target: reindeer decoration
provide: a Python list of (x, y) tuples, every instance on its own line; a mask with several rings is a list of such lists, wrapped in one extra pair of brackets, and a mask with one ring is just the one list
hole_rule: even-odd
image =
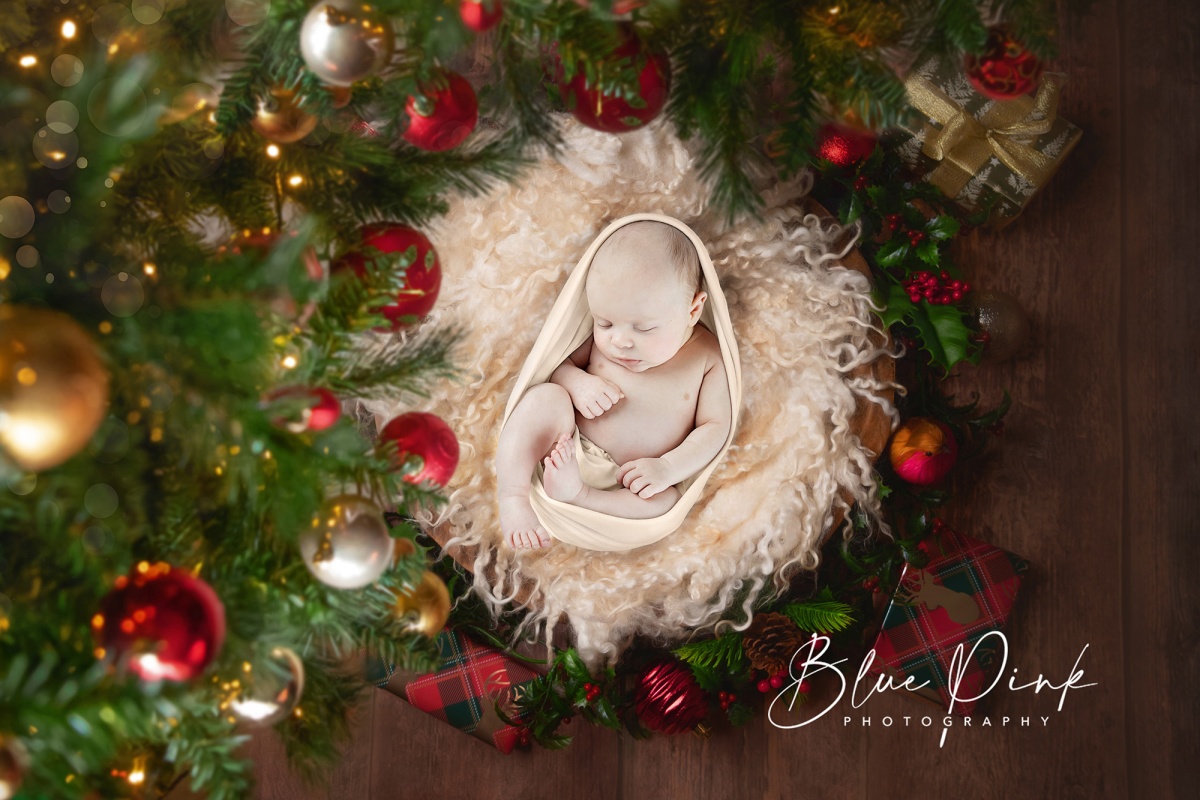
[(954, 590), (934, 582), (932, 574), (924, 570), (916, 570), (915, 580), (906, 579), (897, 590), (896, 599), (900, 604), (913, 604), (924, 602), (930, 611), (941, 607), (945, 609), (950, 619), (956, 623), (964, 626), (978, 619), (980, 615), (979, 605), (971, 595)]

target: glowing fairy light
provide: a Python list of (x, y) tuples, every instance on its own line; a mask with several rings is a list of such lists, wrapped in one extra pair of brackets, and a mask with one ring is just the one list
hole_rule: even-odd
[(34, 55), (26, 55), (21, 57), (18, 61), (19, 66), (26, 68), (32, 67), (38, 63), (38, 58)]
[(289, 177), (288, 184), (293, 187), (298, 187), (302, 185), (304, 181), (303, 176), (296, 174)]
[(73, 39), (77, 32), (77, 26), (72, 20), (63, 21), (61, 28), (61, 34), (64, 39)]
[(269, 144), (266, 148), (266, 154), (271, 158), (278, 158), (280, 154), (280, 149), (277, 145), (273, 144)]

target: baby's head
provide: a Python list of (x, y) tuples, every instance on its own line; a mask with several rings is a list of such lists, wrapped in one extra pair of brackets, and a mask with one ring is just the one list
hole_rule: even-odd
[(594, 256), (585, 287), (589, 307), (594, 319), (594, 341), (604, 355), (633, 372), (641, 372), (660, 365), (671, 359), (688, 340), (701, 314), (708, 294), (702, 290), (702, 275), (699, 256), (691, 239), (681, 230), (671, 225), (655, 221), (638, 221), (623, 226), (606, 239)]

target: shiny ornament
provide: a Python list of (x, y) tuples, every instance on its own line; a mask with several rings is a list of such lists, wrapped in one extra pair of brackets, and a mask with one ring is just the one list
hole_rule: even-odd
[(154, 564), (140, 562), (128, 575), (117, 578), (113, 589), (101, 602), (99, 610), (92, 620), (93, 635), (103, 655), (114, 654), (119, 663), (127, 662), (130, 669), (145, 680), (187, 681), (199, 675), (218, 655), (225, 637), (225, 612), (220, 600), (208, 584), (184, 570), (161, 562)]
[(986, 97), (998, 100), (1010, 99), (1033, 92), (1036, 88), (1043, 71), (1043, 64), (1002, 26), (991, 27), (983, 55), (967, 54), (964, 59), (964, 66), (968, 79), (974, 88)]
[(474, 130), (478, 120), (478, 102), (472, 86), (463, 76), (451, 71), (444, 71), (437, 80), (423, 88), (424, 94), (420, 96), (409, 96), (405, 109), (409, 122), (402, 138), (420, 149), (435, 152), (449, 150), (461, 144)]
[(891, 465), (898, 476), (914, 486), (926, 487), (940, 483), (952, 469), (957, 459), (958, 443), (952, 431), (945, 423), (927, 418), (913, 418), (906, 421), (894, 434), (889, 451)]
[[(405, 268), (404, 285), (396, 294), (396, 302), (374, 309), (392, 322), (392, 331), (405, 325), (404, 316), (423, 317), (433, 308), (440, 290), (441, 272), (436, 251), (428, 239), (418, 231), (405, 225), (394, 223), (379, 223), (365, 226), (360, 233), (362, 246), (371, 246), (383, 254), (403, 253), (411, 247), (415, 248), (415, 254), (411, 263)], [(351, 251), (340, 258), (333, 269), (338, 270), (349, 268), (361, 276), (365, 271), (365, 253)]]
[(403, 616), (415, 611), (418, 617), (410, 626), (411, 630), (432, 638), (439, 634), (449, 618), (451, 603), (448, 589), (442, 579), (432, 572), (427, 570), (423, 574), (420, 583), (413, 587), (409, 587), (396, 593), (395, 611), (398, 615)]
[(84, 448), (105, 418), (109, 400), (109, 376), (95, 343), (73, 319), (59, 312), (13, 305), (0, 305), (0, 447), (20, 468), (33, 472), (45, 470), (63, 463)]
[(0, 733), (0, 800), (8, 800), (15, 797), (22, 784), (30, 766), (30, 758), (27, 750), (19, 739)]
[(442, 488), (448, 483), (458, 464), (460, 450), (458, 441), (450, 427), (435, 415), (423, 412), (408, 412), (389, 421), (379, 433), (380, 441), (393, 442), (396, 447), (396, 466), (400, 466), (411, 456), (418, 456), (423, 463), (417, 473), (405, 475), (402, 479), (415, 485), (427, 480)]
[(465, 26), (476, 32), (485, 32), (498, 24), (503, 15), (502, 0), (462, 0), (459, 9), (461, 18)]
[(641, 41), (629, 24), (621, 24), (622, 43), (608, 57), (597, 64), (597, 73), (602, 76), (615, 76), (616, 70), (629, 64), (642, 65), (638, 78), (637, 96), (640, 100), (636, 107), (624, 98), (609, 94), (589, 85), (584, 68), (580, 64), (571, 80), (565, 81), (563, 66), (558, 65), (558, 83), (567, 107), (581, 123), (600, 131), (618, 133), (642, 127), (658, 115), (665, 105), (668, 97), (671, 71), (669, 59), (664, 53), (644, 53)]
[(271, 418), (272, 424), (293, 433), (310, 432), (319, 432), (332, 426), (341, 415), (341, 403), (335, 394), (326, 388), (318, 387), (290, 386), (274, 390), (266, 395), (263, 403), (268, 407), (275, 406), (286, 409), (289, 413)]
[(264, 728), (273, 725), (291, 714), (298, 704), (303, 692), (305, 677), (303, 663), (293, 650), (285, 647), (275, 647), (271, 653), (271, 662), (265, 667), (255, 671), (243, 671), (238, 678), (239, 689), (223, 706), (235, 717), (254, 727)]
[(348, 86), (373, 75), (385, 67), (391, 58), (395, 44), (395, 34), (391, 23), (383, 13), (371, 5), (353, 0), (319, 0), (305, 18), (300, 31), (301, 54), (310, 71), (327, 84), (338, 86)]
[(1032, 326), (1029, 318), (1019, 302), (1012, 296), (1002, 292), (988, 290), (972, 292), (965, 297), (967, 311), (977, 320), (980, 330), (987, 334), (984, 355), (990, 359), (999, 361), (1008, 359), (1020, 353), (1028, 343)]
[(314, 130), (319, 122), (317, 117), (304, 111), (298, 98), (293, 90), (281, 88), (271, 89), (268, 96), (259, 100), (255, 115), (250, 122), (252, 128), (266, 139), (281, 144), (291, 143), (301, 140)]
[(707, 712), (707, 698), (703, 689), (699, 686), (689, 668), (675, 661), (660, 661), (647, 669), (639, 678), (635, 698), (636, 715), (646, 727), (664, 734), (673, 734), (687, 732), (703, 721)]
[(311, 527), (301, 532), (298, 542), (302, 556), (309, 570), (317, 579), (334, 588), (353, 589), (365, 587), (379, 578), (393, 563), (394, 541), (390, 535), (381, 510), (375, 504), (358, 495), (341, 495), (328, 500), (313, 520)]
[(867, 159), (873, 152), (877, 143), (875, 135), (869, 131), (837, 123), (826, 123), (818, 130), (816, 138), (816, 156), (842, 168), (849, 168)]

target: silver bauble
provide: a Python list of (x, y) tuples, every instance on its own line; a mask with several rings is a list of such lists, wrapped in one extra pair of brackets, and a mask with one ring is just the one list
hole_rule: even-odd
[(314, 518), (311, 526), (299, 535), (299, 545), (302, 556), (310, 572), (322, 582), (335, 588), (354, 589), (366, 586), (377, 580), (392, 563), (394, 552), (394, 540), (390, 535), (381, 510), (371, 502), (357, 495), (342, 495), (330, 499)]
[(352, 0), (320, 0), (310, 11), (303, 22), (300, 33), (301, 53), (309, 69), (325, 83), (337, 86), (348, 86), (381, 70), (390, 60), (395, 44), (395, 34), (389, 19), (372, 5)]
[(242, 688), (228, 703), (228, 711), (251, 727), (265, 727), (275, 724), (293, 712), (299, 702), (303, 692), (305, 676), (303, 664), (294, 651), (285, 647), (275, 647), (271, 653), (271, 663), (262, 669), (247, 672), (238, 679)]

